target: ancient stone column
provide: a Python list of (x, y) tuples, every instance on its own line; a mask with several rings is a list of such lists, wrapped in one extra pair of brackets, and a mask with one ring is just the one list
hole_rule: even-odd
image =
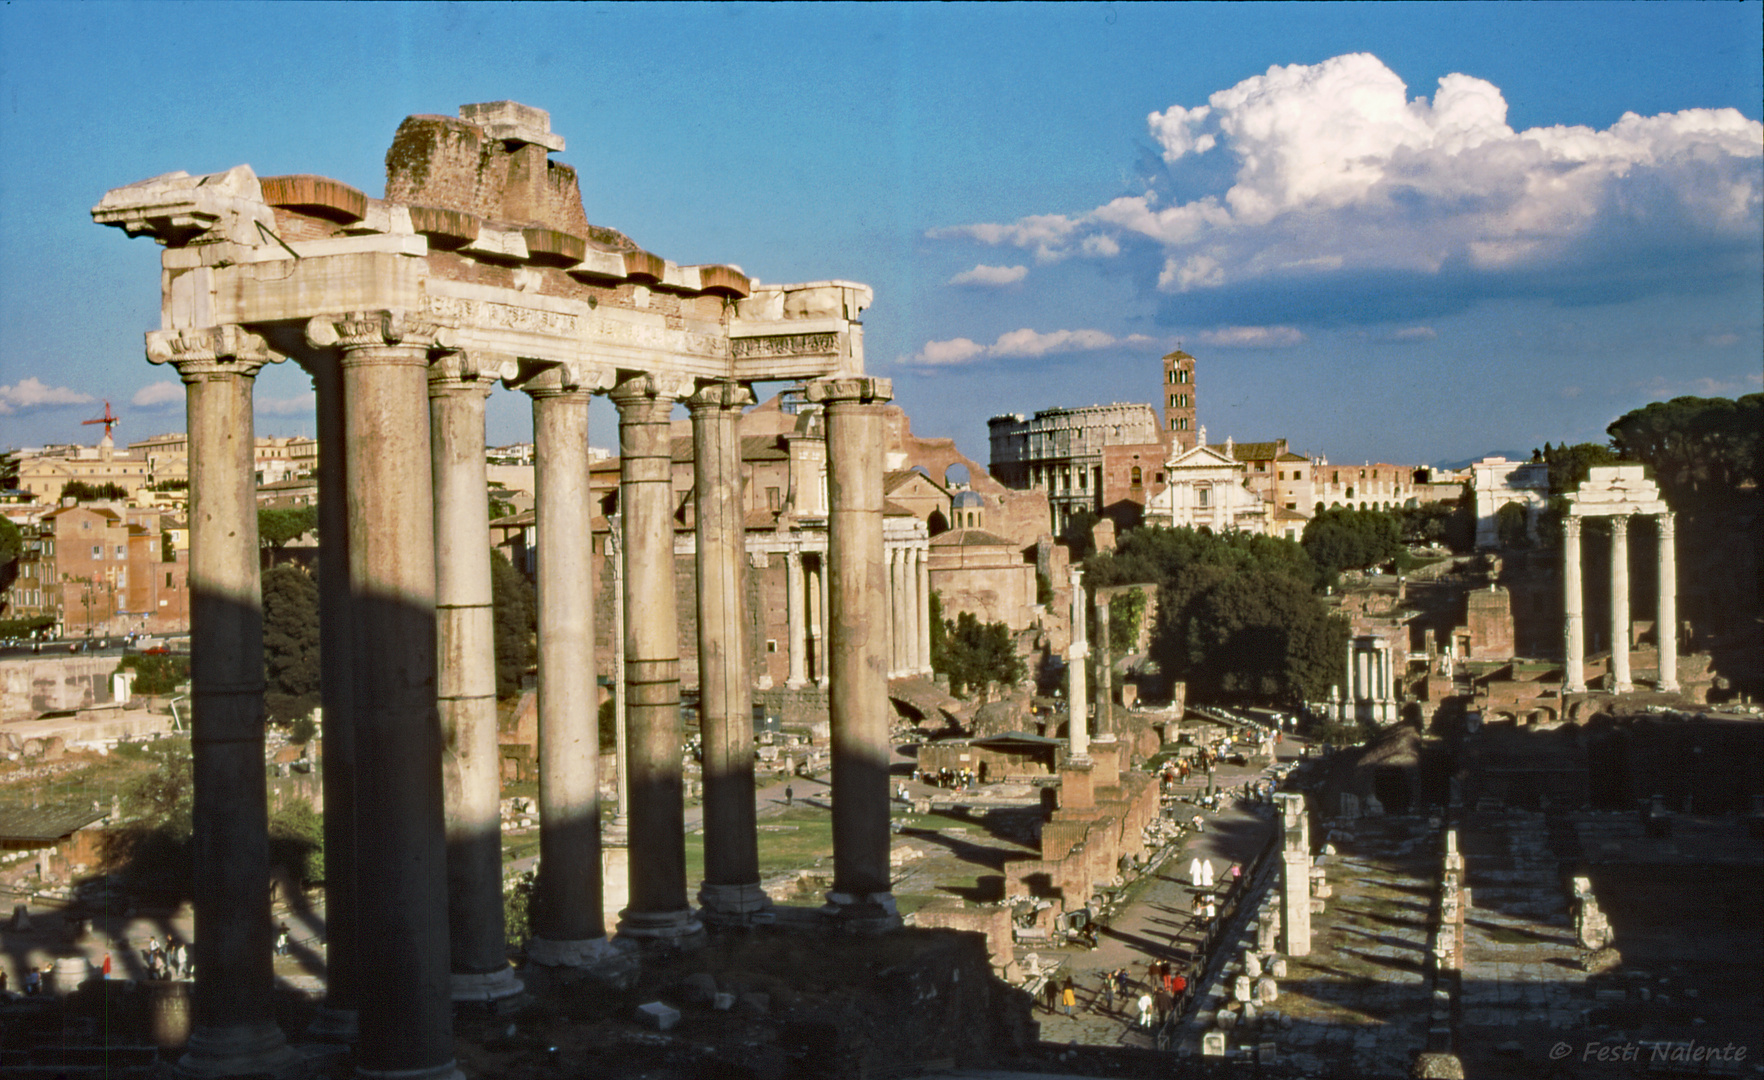
[(451, 1030), (446, 852), (441, 777), (441, 737), (436, 703), (435, 558), (427, 382), (435, 328), (401, 312), (371, 311), (312, 319), (306, 330), (309, 345), (342, 349), (351, 592), (354, 622), (357, 787), (356, 791), (360, 1035), (356, 1059), (360, 1076), (394, 1074), (418, 1080), (456, 1077)]
[(889, 576), (888, 605), (891, 648), (890, 648), (889, 671), (890, 678), (898, 677), (906, 667), (905, 658), (907, 638), (906, 627), (904, 549), (897, 546), (887, 550)]
[(1586, 690), (1584, 671), (1585, 655), (1584, 614), (1581, 578), (1581, 518), (1570, 515), (1564, 519), (1564, 561), (1563, 566), (1565, 629), (1564, 693), (1580, 693)]
[(485, 447), (485, 406), (496, 380), (514, 376), (513, 359), (453, 351), (430, 366), (429, 387), (436, 581), (437, 701), (443, 742), (442, 775), (445, 804), (452, 996), (455, 1001), (486, 1001), (512, 996), (524, 988), (509, 966), (503, 907), (500, 817), (500, 754), (497, 732), (496, 678)]
[(759, 884), (754, 776), (754, 758), (745, 582), (745, 531), (738, 422), (743, 408), (754, 400), (751, 390), (738, 384), (717, 382), (703, 387), (688, 400), (694, 437), (698, 651), (704, 778), (704, 879), (698, 895), (704, 921), (712, 925), (748, 925), (769, 918), (770, 901)]
[(152, 363), (173, 363), (186, 387), (191, 544), (190, 560), (195, 958), (203, 978), (197, 983), (192, 1031), (177, 1069), (185, 1076), (207, 1078), (261, 1073), (280, 1078), (298, 1075), (301, 1059), (288, 1047), (274, 1015), (263, 709), (264, 682), (261, 592), (254, 473), (253, 378), (264, 363), (280, 360), (259, 337), (235, 325), (147, 334), (147, 356)]
[(534, 933), (528, 948), (530, 962), (551, 967), (593, 968), (618, 963), (618, 954), (606, 937), (602, 901), (599, 789), (598, 691), (594, 661), (594, 590), (591, 533), (593, 506), (589, 488), (588, 423), (592, 394), (610, 384), (611, 372), (560, 363), (536, 371), (520, 385), (533, 401), (537, 567), (540, 858), (536, 883)]
[(1067, 652), (1070, 756), (1079, 761), (1088, 760), (1088, 696), (1086, 676), (1086, 663), (1088, 655), (1086, 620), (1086, 600), (1082, 582), (1082, 569), (1070, 568), (1069, 579), (1071, 589), (1070, 642)]
[(1675, 515), (1669, 511), (1656, 515), (1658, 527), (1658, 564), (1659, 594), (1656, 627), (1659, 661), (1658, 690), (1676, 693), (1680, 688), (1677, 672), (1676, 560), (1675, 549)]
[(1095, 602), (1099, 639), (1097, 711), (1097, 728), (1099, 733), (1113, 733), (1112, 700), (1112, 651), (1109, 600), (1099, 594)]
[(1300, 957), (1309, 955), (1311, 943), (1311, 865), (1305, 797), (1301, 792), (1277, 793), (1274, 798), (1280, 808), (1283, 834), (1282, 849), (1281, 951), (1290, 956)]
[(931, 592), (928, 579), (928, 549), (921, 548), (917, 550), (916, 571), (918, 585), (916, 609), (918, 652), (917, 672), (928, 676), (933, 672), (930, 648), (930, 602)]
[(670, 412), (693, 388), (689, 377), (642, 373), (619, 382), (610, 395), (620, 415), (621, 510), (623, 522), (628, 751), (631, 851), (629, 905), (620, 916), (619, 933), (646, 942), (683, 944), (703, 932), (688, 903), (685, 864), (678, 645), (676, 608)]
[(888, 766), (891, 752), (886, 676), (888, 663), (887, 610), (888, 587), (883, 539), (884, 404), (891, 399), (891, 381), (866, 376), (818, 380), (807, 384), (808, 400), (824, 405), (831, 503), (829, 514), (830, 598), (829, 700), (831, 717), (833, 788), (834, 882), (824, 911), (856, 930), (884, 930), (900, 925), (891, 887)]
[(354, 713), (351, 698), (354, 655), (348, 571), (348, 530), (344, 408), (339, 357), (329, 349), (310, 352), (300, 361), (313, 377), (319, 447), (317, 511), (321, 546), (317, 570), (319, 593), (323, 765), (322, 769), (325, 864), (325, 1000), (307, 1033), (320, 1042), (353, 1042), (358, 1035), (357, 994), (357, 921), (356, 906)]
[(1628, 516), (1618, 515), (1611, 518), (1612, 539), (1611, 560), (1611, 669), (1613, 688), (1618, 693), (1633, 691), (1630, 666), (1630, 616), (1628, 550)]
[(808, 575), (812, 599), (809, 616), (809, 630), (813, 645), (812, 672), (815, 685), (824, 689), (829, 685), (829, 630), (830, 623), (829, 588), (829, 552), (824, 550), (816, 554), (814, 566)]
[(798, 689), (807, 685), (807, 649), (808, 639), (806, 622), (807, 602), (807, 590), (800, 548), (793, 548), (786, 552), (786, 601), (789, 638), (787, 688)]

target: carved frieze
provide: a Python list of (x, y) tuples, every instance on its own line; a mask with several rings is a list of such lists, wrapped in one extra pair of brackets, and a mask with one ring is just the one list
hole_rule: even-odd
[(435, 319), (452, 325), (502, 329), (573, 337), (580, 333), (580, 320), (577, 315), (482, 299), (435, 295), (431, 293), (426, 296), (425, 311)]
[(744, 337), (732, 339), (732, 350), (735, 358), (766, 358), (826, 355), (836, 353), (839, 347), (839, 335), (835, 333), (813, 333), (755, 337)]

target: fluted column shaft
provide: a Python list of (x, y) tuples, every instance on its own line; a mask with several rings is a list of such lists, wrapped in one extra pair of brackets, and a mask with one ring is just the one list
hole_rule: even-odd
[(754, 399), (750, 391), (737, 384), (717, 383), (705, 387), (688, 400), (694, 435), (698, 651), (704, 776), (704, 880), (698, 895), (707, 921), (738, 924), (750, 921), (770, 905), (759, 883), (754, 776), (754, 761), (745, 579), (745, 531), (738, 424), (742, 409)]
[(589, 403), (598, 383), (562, 365), (543, 370), (521, 386), (532, 399), (535, 446), (535, 520), (538, 552), (537, 581), (540, 854), (531, 960), (551, 966), (579, 966), (592, 961), (594, 949), (605, 942), (599, 809), (599, 748), (594, 639), (595, 588), (593, 579), (588, 444)]
[(1659, 666), (1658, 687), (1661, 691), (1674, 692), (1680, 689), (1677, 673), (1677, 647), (1675, 515), (1669, 511), (1656, 516), (1658, 528), (1658, 574), (1659, 584), (1656, 638), (1658, 643)]
[(254, 475), (253, 384), (261, 364), (276, 359), (262, 340), (235, 327), (148, 334), (149, 359), (174, 363), (185, 386), (189, 448), (193, 829), (195, 957), (203, 979), (197, 983), (193, 1029), (178, 1071), (191, 1077), (221, 1077), (255, 1070), (286, 1076), (295, 1059), (275, 1021), (268, 880), (269, 873), (263, 715), (264, 680), (261, 589)]
[(883, 537), (884, 404), (892, 397), (890, 381), (856, 376), (808, 383), (808, 397), (824, 406), (829, 460), (829, 701), (831, 717), (833, 788), (834, 882), (826, 911), (860, 928), (879, 929), (899, 924), (891, 889), (888, 766), (891, 750), (886, 679), (889, 661), (888, 580)]
[(1614, 516), (1611, 520), (1612, 535), (1611, 554), (1611, 671), (1614, 690), (1619, 693), (1633, 690), (1630, 665), (1630, 617), (1628, 535), (1628, 516)]
[(309, 342), (333, 341), (342, 349), (351, 590), (354, 603), (356, 754), (361, 783), (356, 786), (361, 1029), (356, 1061), (360, 1076), (454, 1077), (451, 1023), (446, 852), (441, 774), (442, 742), (437, 710), (433, 493), (427, 364), (435, 329), (393, 312), (365, 312), (309, 323)]
[(1077, 568), (1071, 568), (1069, 580), (1071, 591), (1071, 641), (1068, 651), (1068, 688), (1070, 757), (1079, 760), (1088, 760), (1089, 735), (1088, 726), (1089, 703), (1086, 667), (1088, 652), (1086, 617), (1086, 599), (1082, 582), (1083, 572)]
[(920, 548), (917, 553), (916, 568), (918, 587), (916, 614), (918, 650), (917, 673), (928, 675), (932, 672), (930, 649), (930, 627), (929, 614), (931, 593), (928, 580), (928, 549)]
[(498, 361), (485, 366), (483, 358), (455, 352), (431, 366), (429, 389), (436, 573), (437, 699), (443, 742), (443, 781), (446, 827), (452, 990), (455, 1000), (486, 1000), (514, 995), (523, 988), (509, 968), (503, 908), (500, 815), (500, 753), (497, 735), (496, 675), (485, 449), (485, 404), (496, 379), (505, 375)]
[(322, 773), (325, 858), (325, 1001), (310, 1034), (321, 1040), (353, 1041), (358, 1035), (357, 996), (358, 964), (356, 884), (354, 713), (351, 698), (355, 652), (352, 639), (352, 604), (349, 587), (345, 416), (340, 363), (334, 351), (320, 349), (301, 360), (314, 380), (318, 444), (318, 528), (321, 546), (318, 564), (323, 760)]
[(636, 938), (674, 940), (702, 932), (688, 905), (685, 859), (678, 646), (676, 609), (670, 412), (691, 389), (690, 381), (671, 376), (639, 375), (620, 382), (610, 394), (619, 412), (625, 608), (628, 765), (630, 772), (630, 901), (619, 922), (620, 933)]
[(788, 628), (788, 671), (786, 687), (794, 689), (807, 685), (807, 589), (801, 552), (797, 548), (786, 552), (786, 601)]
[(907, 636), (906, 631), (904, 549), (896, 547), (888, 550), (889, 590), (888, 605), (890, 633), (890, 650), (889, 671), (890, 677), (897, 677), (906, 667), (905, 658)]
[(1563, 522), (1564, 530), (1563, 559), (1565, 642), (1564, 693), (1585, 692), (1585, 640), (1581, 542), (1582, 518), (1568, 515)]

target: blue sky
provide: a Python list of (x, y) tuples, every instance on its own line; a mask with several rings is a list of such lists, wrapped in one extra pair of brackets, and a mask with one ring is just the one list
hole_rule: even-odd
[[(890, 377), (919, 434), (949, 435), (984, 462), (988, 415), (1108, 401), (1157, 401), (1157, 357), (1178, 343), (1197, 357), (1200, 419), (1214, 441), (1278, 438), (1337, 461), (1431, 462), (1596, 438), (1616, 415), (1665, 396), (1755, 392), (1764, 362), (1763, 6), (1755, 3), (1126, 5), (60, 4), (26, 2), (0, 7), (0, 447), (87, 439), (106, 398), (124, 417), (119, 440), (181, 427), (181, 394), (142, 358), (142, 332), (157, 325), (157, 246), (90, 223), (88, 212), (107, 189), (171, 170), (325, 174), (380, 195), (385, 150), (401, 118), (504, 97), (548, 109), (581, 178), (588, 217), (679, 263), (734, 262), (765, 282), (852, 278), (875, 288), (865, 336), (871, 370)], [(260, 433), (311, 433), (309, 388), (296, 370), (271, 369), (260, 381)], [(524, 396), (492, 398), (492, 441), (529, 436)], [(612, 410), (598, 405), (592, 441), (613, 446)]]

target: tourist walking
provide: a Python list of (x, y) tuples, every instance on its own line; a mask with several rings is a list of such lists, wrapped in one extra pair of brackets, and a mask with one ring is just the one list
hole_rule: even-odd
[(1138, 1015), (1138, 1023), (1141, 1028), (1151, 1028), (1153, 1001), (1153, 996), (1148, 992), (1141, 994), (1137, 1001)]
[(1190, 872), (1191, 886), (1198, 887), (1202, 885), (1202, 880), (1201, 861), (1198, 856), (1191, 859)]
[(1208, 860), (1202, 860), (1200, 865), (1201, 871), (1201, 880), (1200, 884), (1204, 887), (1211, 888), (1214, 884), (1214, 872), (1212, 863)]
[(794, 797), (793, 788), (791, 785), (787, 784), (785, 791), (787, 809), (792, 806)]
[(1072, 978), (1068, 977), (1064, 981), (1061, 991), (1061, 1012), (1065, 1015), (1072, 1016), (1076, 1002)]
[(286, 956), (289, 950), (290, 942), (290, 933), (286, 923), (278, 924), (278, 932), (275, 941), (275, 955), (280, 956)]
[(1115, 992), (1113, 971), (1104, 975), (1102, 989), (1100, 997), (1102, 1002), (1102, 1011), (1105, 1015), (1110, 1014), (1114, 1011), (1114, 1000)]

